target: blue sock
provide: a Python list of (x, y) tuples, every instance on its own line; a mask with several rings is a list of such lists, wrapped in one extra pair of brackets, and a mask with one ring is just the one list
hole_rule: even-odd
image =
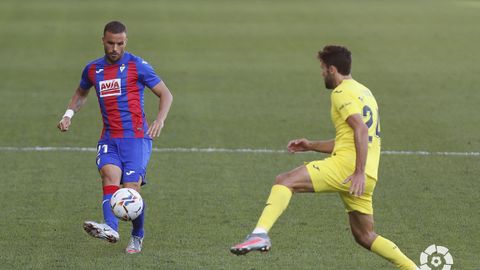
[(110, 200), (113, 194), (120, 187), (116, 186), (104, 186), (103, 189), (103, 196), (102, 207), (104, 219), (106, 224), (110, 226), (113, 229), (118, 232), (118, 220), (112, 211), (110, 205)]
[(133, 236), (144, 237), (144, 220), (146, 205), (144, 200), (143, 203), (143, 209), (141, 214), (136, 219), (132, 221), (133, 228), (132, 230), (132, 234)]

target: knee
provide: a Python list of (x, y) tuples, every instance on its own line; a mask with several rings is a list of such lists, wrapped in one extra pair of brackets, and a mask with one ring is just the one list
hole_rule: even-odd
[(284, 185), (288, 187), (288, 183), (287, 178), (288, 180), (288, 175), (287, 173), (284, 173), (277, 175), (275, 179), (275, 184), (280, 185)]
[(297, 192), (294, 181), (290, 178), (288, 173), (284, 173), (277, 176), (276, 175), (275, 181), (275, 185), (282, 185), (290, 189), (290, 191), (294, 193)]
[(368, 232), (352, 231), (352, 233), (356, 242), (363, 247), (367, 249), (370, 249), (371, 246), (376, 237), (376, 234), (373, 232)]
[(119, 181), (118, 180), (114, 178), (109, 176), (110, 175), (102, 175), (102, 181), (104, 186), (110, 185), (114, 185), (118, 186), (119, 185)]

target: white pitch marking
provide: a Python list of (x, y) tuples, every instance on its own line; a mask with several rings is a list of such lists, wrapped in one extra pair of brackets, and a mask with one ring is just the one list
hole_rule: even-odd
[[(259, 148), (255, 149), (251, 148), (153, 148), (152, 151), (157, 152), (177, 153), (178, 152), (193, 153), (197, 152), (206, 153), (263, 153), (267, 154), (288, 153), (288, 150), (270, 149), (265, 149)], [(0, 151), (5, 152), (58, 152), (62, 151), (71, 152), (96, 152), (98, 149), (91, 147), (43, 147), (39, 146), (31, 147), (22, 147), (4, 146), (0, 147)], [(480, 156), (480, 152), (437, 152), (427, 151), (389, 150), (385, 150), (381, 152), (384, 155), (402, 155), (425, 156), (471, 156), (476, 157)]]

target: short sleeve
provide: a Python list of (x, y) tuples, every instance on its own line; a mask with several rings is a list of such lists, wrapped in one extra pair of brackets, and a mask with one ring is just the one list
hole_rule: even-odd
[(140, 74), (139, 78), (140, 82), (147, 86), (147, 87), (152, 88), (156, 85), (161, 82), (161, 78), (156, 74), (154, 70), (149, 63), (144, 60), (140, 59), (139, 64), (138, 62), (139, 76)]
[(92, 86), (93, 85), (88, 76), (88, 72), (90, 65), (87, 65), (84, 69), (82, 73), (81, 79), (80, 82), (80, 88), (87, 90), (91, 88)]
[(342, 119), (345, 120), (350, 116), (354, 114), (362, 114), (362, 109), (359, 105), (358, 101), (347, 92), (343, 90), (334, 90), (332, 93), (331, 98), (332, 104), (337, 111), (338, 111), (341, 116)]

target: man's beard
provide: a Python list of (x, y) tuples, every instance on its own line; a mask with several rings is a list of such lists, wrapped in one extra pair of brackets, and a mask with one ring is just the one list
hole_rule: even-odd
[(334, 89), (335, 87), (333, 80), (330, 78), (326, 78), (324, 79), (325, 85), (325, 87), (328, 89)]
[(107, 54), (107, 56), (111, 62), (116, 62), (121, 58), (121, 54), (117, 53), (115, 54)]

